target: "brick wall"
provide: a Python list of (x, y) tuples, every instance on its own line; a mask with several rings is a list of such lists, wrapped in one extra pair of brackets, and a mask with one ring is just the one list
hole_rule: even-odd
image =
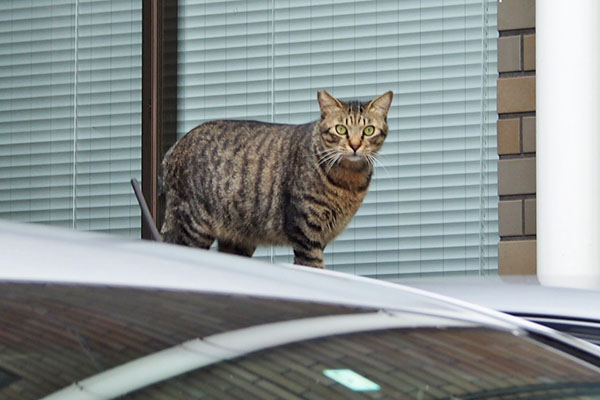
[(499, 273), (504, 275), (511, 274), (536, 274), (536, 153), (535, 88), (535, 0), (500, 0), (498, 7), (498, 68), (499, 72), (497, 101), (499, 118), (497, 129), (499, 161), (498, 170), (499, 210)]

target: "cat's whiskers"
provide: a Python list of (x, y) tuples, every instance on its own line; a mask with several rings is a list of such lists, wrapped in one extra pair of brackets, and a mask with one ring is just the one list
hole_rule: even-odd
[(318, 165), (326, 164), (329, 165), (331, 161), (335, 159), (338, 155), (339, 154), (337, 150), (335, 149), (327, 149), (323, 151), (318, 153), (319, 155)]
[(331, 153), (336, 151), (336, 149), (334, 148), (323, 148), (325, 149), (316, 151), (316, 154), (319, 156), (325, 154)]
[(323, 162), (327, 161), (330, 157), (335, 156), (336, 152), (334, 151), (330, 151), (332, 152), (324, 153), (318, 156), (319, 158), (319, 164), (323, 164)]
[(323, 157), (319, 160), (319, 165), (324, 165), (322, 164), (328, 165), (330, 161), (336, 158), (336, 154), (334, 153), (330, 154), (329, 154)]
[(379, 159), (376, 154), (366, 154), (366, 158), (373, 168), (377, 166), (381, 167), (384, 171), (385, 173), (389, 175), (389, 172), (385, 166)]
[(326, 175), (328, 175), (332, 167), (342, 158), (343, 154), (338, 152), (336, 153), (335, 153), (333, 158), (329, 161), (328, 166), (326, 173)]

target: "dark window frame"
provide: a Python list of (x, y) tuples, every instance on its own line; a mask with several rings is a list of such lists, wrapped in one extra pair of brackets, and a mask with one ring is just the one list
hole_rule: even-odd
[[(159, 194), (158, 176), (160, 163), (165, 152), (176, 141), (177, 129), (177, 59), (178, 43), (177, 39), (178, 17), (178, 0), (142, 0), (142, 7), (142, 190), (150, 212), (156, 224), (160, 227), (162, 220), (162, 200)], [(142, 225), (141, 235), (143, 239), (152, 239), (149, 226), (142, 217)]]

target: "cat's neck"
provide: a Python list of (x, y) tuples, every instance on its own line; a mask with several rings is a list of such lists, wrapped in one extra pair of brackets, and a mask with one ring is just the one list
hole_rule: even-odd
[(316, 144), (313, 148), (314, 154), (313, 154), (316, 167), (320, 170), (322, 177), (335, 187), (354, 192), (365, 192), (369, 185), (373, 171), (372, 165), (364, 158), (357, 161), (352, 161), (344, 157), (332, 164), (325, 162), (319, 162), (320, 159), (318, 155), (323, 153), (326, 150), (322, 144)]
[(352, 161), (343, 158), (326, 172), (326, 177), (330, 183), (345, 189), (355, 192), (363, 192), (367, 190), (372, 176), (372, 167), (366, 160)]

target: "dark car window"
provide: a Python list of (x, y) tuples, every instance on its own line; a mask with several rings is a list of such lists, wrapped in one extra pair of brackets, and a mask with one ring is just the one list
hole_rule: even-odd
[(87, 377), (154, 352), (162, 350), (194, 338), (265, 323), (328, 315), (360, 313), (369, 310), (306, 302), (287, 301), (241, 296), (159, 290), (88, 286), (0, 283), (0, 400), (20, 400), (37, 399)]
[(600, 347), (600, 321), (564, 317), (551, 315), (534, 315), (515, 313), (514, 315), (551, 328), (568, 334), (590, 342)]
[[(510, 332), (481, 327), (472, 322), (419, 313), (415, 311), (395, 313), (393, 318), (406, 328), (342, 334), (329, 334), (317, 339), (298, 341), (250, 353), (224, 361), (222, 357), (211, 364), (154, 384), (116, 398), (135, 399), (320, 399), (341, 398), (473, 399), (562, 398), (600, 399), (600, 374), (596, 368), (538, 342), (521, 331)], [(375, 314), (393, 315), (370, 308), (347, 307), (329, 304), (210, 293), (112, 287), (0, 282), (0, 400), (38, 399), (78, 382), (77, 389), (89, 377), (129, 362), (197, 338), (224, 336), (233, 331), (279, 322), (292, 322), (307, 318), (313, 321), (340, 321), (332, 317), (349, 317), (361, 323)], [(423, 320), (434, 321), (424, 328)], [(265, 336), (270, 346), (272, 336)]]
[[(600, 375), (597, 370), (565, 357), (528, 338), (483, 328), (460, 328), (438, 329), (428, 328), (378, 331), (336, 336), (278, 347), (201, 369), (128, 395), (125, 399), (298, 399), (352, 399), (356, 398), (397, 399), (600, 399)], [(337, 371), (336, 380), (328, 376), (330, 371)]]

